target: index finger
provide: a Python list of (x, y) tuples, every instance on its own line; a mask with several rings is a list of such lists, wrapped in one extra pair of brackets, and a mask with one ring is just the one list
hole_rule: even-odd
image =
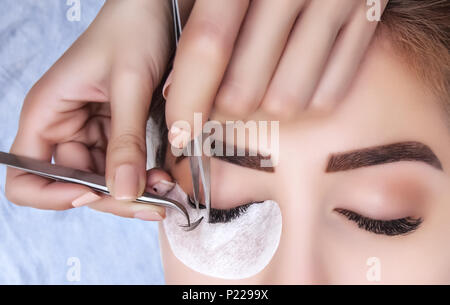
[(190, 131), (186, 132), (186, 124), (178, 124), (178, 120), (184, 121), (193, 126), (195, 112), (203, 114), (202, 118), (203, 122), (207, 120), (216, 95), (231, 56), (233, 47), (249, 4), (249, 0), (198, 0), (195, 4), (180, 40), (174, 64), (172, 79), (168, 93), (166, 108), (166, 117), (169, 130), (169, 140), (173, 144), (173, 139), (184, 133), (187, 137), (192, 135)]

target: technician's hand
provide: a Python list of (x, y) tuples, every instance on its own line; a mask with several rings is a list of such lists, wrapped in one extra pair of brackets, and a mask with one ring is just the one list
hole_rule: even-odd
[[(216, 113), (237, 118), (244, 118), (257, 110), (282, 118), (293, 116), (309, 106), (328, 107), (345, 93), (371, 40), (378, 22), (370, 22), (366, 16), (371, 7), (361, 0), (294, 0), (284, 1), (262, 0), (255, 1), (241, 0), (197, 0), (182, 34), (172, 74), (165, 86), (165, 94), (168, 98), (166, 113), (168, 126), (172, 128), (168, 138), (172, 144), (185, 143), (186, 133), (182, 125), (171, 125), (179, 119), (193, 124), (192, 112), (202, 112), (205, 120), (213, 107)], [(381, 0), (379, 12), (382, 12), (388, 0)]]
[(97, 17), (88, 29), (39, 81), (29, 92), (23, 106), (17, 135), (11, 149), (12, 153), (48, 161), (53, 157), (57, 164), (106, 175), (107, 185), (115, 198), (93, 193), (89, 188), (73, 184), (57, 182), (9, 168), (7, 173), (6, 192), (8, 199), (17, 204), (39, 208), (61, 210), (88, 204), (93, 208), (126, 217), (136, 217), (149, 220), (158, 220), (166, 214), (163, 208), (130, 202), (146, 190), (165, 193), (172, 185), (167, 174), (155, 172), (147, 178), (145, 129), (152, 93), (161, 80), (172, 46), (171, 9), (168, 1), (152, 0), (108, 0)]

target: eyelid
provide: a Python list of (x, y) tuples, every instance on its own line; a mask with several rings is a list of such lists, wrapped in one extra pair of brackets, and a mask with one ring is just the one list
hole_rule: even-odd
[(338, 179), (334, 178), (330, 179), (330, 186), (325, 190), (326, 195), (325, 199), (331, 210), (338, 208), (346, 209), (375, 220), (386, 220), (399, 219), (405, 216), (408, 216), (416, 218), (427, 215), (430, 207), (430, 203), (436, 195), (435, 190), (436, 180), (441, 178), (434, 175), (435, 173), (425, 165), (411, 164), (395, 164), (393, 165), (369, 168), (363, 171), (356, 171), (350, 174), (344, 175)]
[(409, 234), (417, 230), (424, 220), (421, 218), (406, 217), (397, 219), (387, 220), (377, 220), (366, 217), (349, 210), (339, 208), (334, 210), (339, 213), (345, 217), (349, 220), (356, 223), (358, 227), (372, 233), (390, 236), (404, 235)]

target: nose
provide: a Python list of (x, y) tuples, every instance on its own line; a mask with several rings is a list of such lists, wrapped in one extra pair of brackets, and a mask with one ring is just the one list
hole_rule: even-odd
[(269, 266), (270, 281), (275, 283), (298, 284), (314, 284), (327, 283), (327, 277), (323, 253), (325, 246), (321, 239), (321, 232), (324, 227), (322, 214), (324, 210), (320, 203), (320, 192), (316, 191), (320, 180), (320, 169), (323, 162), (323, 157), (314, 152), (298, 148), (291, 139), (303, 138), (307, 144), (305, 137), (297, 132), (290, 134), (285, 132), (286, 137), (280, 137), (280, 161), (275, 173), (276, 187), (273, 195), (274, 199), (279, 205), (282, 215), (282, 232), (278, 249)]
[(294, 193), (301, 192), (303, 188), (298, 188), (297, 191), (286, 191), (284, 198), (279, 201), (283, 219), (282, 232), (278, 249), (270, 264), (270, 279), (267, 280), (282, 284), (323, 284), (327, 283), (325, 266), (321, 256), (322, 252), (320, 240), (320, 227), (318, 226), (316, 216), (320, 211), (310, 204), (313, 201), (305, 202), (308, 198), (304, 193), (301, 197)]

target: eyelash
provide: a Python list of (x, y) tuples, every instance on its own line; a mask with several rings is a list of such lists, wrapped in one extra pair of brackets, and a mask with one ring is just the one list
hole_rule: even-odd
[[(246, 203), (248, 204), (241, 205), (234, 208), (228, 209), (227, 210), (221, 209), (217, 209), (211, 208), (210, 211), (210, 223), (227, 223), (239, 217), (247, 211), (248, 207), (255, 203)], [(191, 206), (191, 207), (195, 208), (195, 204), (192, 199), (188, 196), (188, 201)], [(201, 204), (199, 205), (200, 209), (204, 209), (207, 208), (203, 205)]]
[[(356, 223), (358, 227), (372, 233), (389, 236), (406, 235), (412, 233), (420, 226), (423, 221), (422, 218), (413, 218), (409, 217), (398, 219), (384, 221), (382, 220), (376, 220), (362, 216), (354, 212), (343, 209), (336, 209), (334, 210), (347, 218), (347, 219)], [(255, 203), (248, 203), (237, 207), (225, 210), (223, 209), (215, 209), (211, 208), (210, 213), (210, 223), (227, 223), (239, 217), (247, 211), (248, 207)], [(191, 207), (195, 208), (195, 203), (188, 196), (188, 201)], [(200, 209), (206, 209), (204, 205), (200, 204)]]
[(384, 221), (382, 220), (376, 220), (365, 217), (351, 211), (343, 209), (336, 209), (334, 210), (347, 218), (347, 219), (356, 223), (358, 227), (365, 230), (376, 234), (380, 234), (390, 236), (405, 235), (411, 233), (417, 229), (421, 224), (423, 222), (422, 218), (413, 218), (409, 217), (398, 219)]

